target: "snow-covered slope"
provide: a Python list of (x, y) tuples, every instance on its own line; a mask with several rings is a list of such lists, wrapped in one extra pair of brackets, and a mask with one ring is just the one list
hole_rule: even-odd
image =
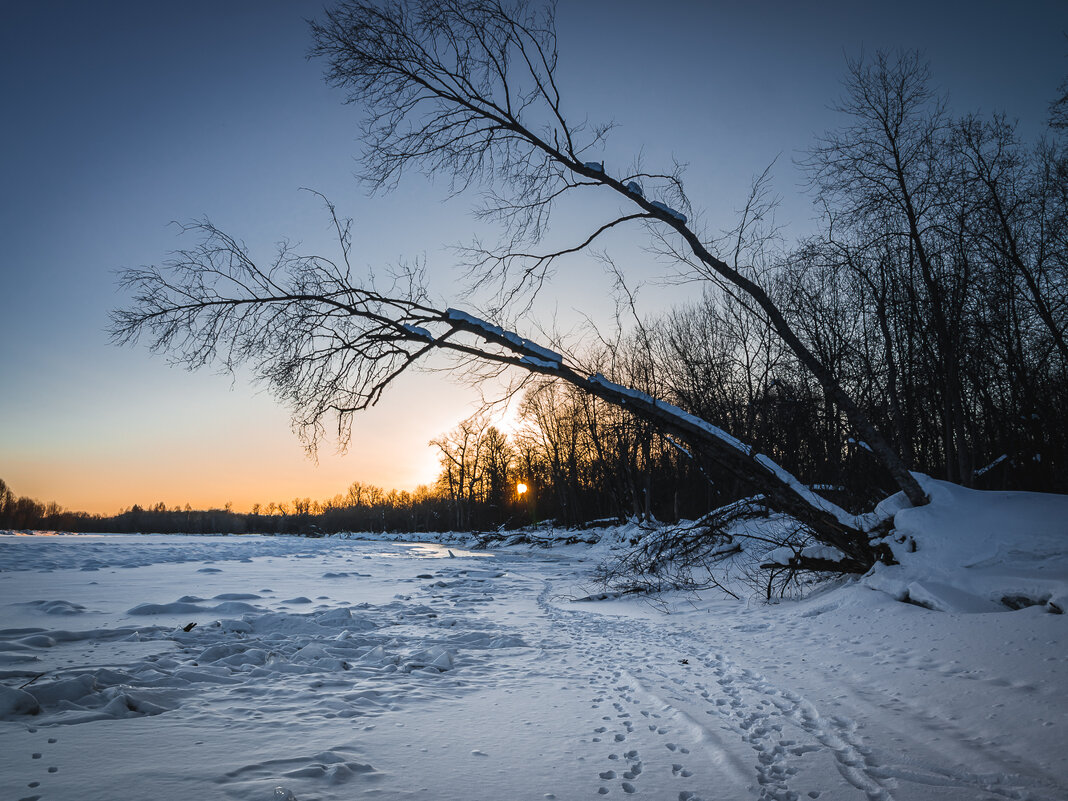
[(971, 490), (918, 475), (932, 502), (921, 508), (908, 508), (902, 494), (891, 497), (876, 512), (893, 516), (893, 533), (887, 539), (900, 566), (880, 566), (863, 581), (869, 586), (886, 591), (895, 597), (945, 611), (970, 612), (1003, 611), (1007, 605), (1017, 607), (1037, 605), (1059, 613), (1068, 610), (1068, 496), (1020, 492), (991, 492)]

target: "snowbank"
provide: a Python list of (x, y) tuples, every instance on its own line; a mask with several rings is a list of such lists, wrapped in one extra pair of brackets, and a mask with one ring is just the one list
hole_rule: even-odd
[(865, 585), (889, 593), (893, 597), (943, 611), (962, 612), (987, 612), (1041, 605), (1056, 613), (1068, 609), (1068, 496), (1036, 493), (976, 491), (920, 475), (916, 476), (932, 501), (923, 507), (910, 508), (901, 494), (889, 498), (876, 512), (893, 518), (893, 530), (884, 540), (900, 564), (893, 566), (880, 565), (862, 580)]

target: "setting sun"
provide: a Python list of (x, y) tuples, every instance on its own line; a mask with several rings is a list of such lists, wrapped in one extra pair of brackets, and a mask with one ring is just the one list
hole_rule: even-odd
[(528, 488), (525, 483), (518, 483), (516, 486), (516, 491), (518, 495), (522, 496), (527, 492)]

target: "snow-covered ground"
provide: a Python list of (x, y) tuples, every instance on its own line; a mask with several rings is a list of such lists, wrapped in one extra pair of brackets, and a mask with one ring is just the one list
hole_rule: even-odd
[[(588, 577), (608, 546), (468, 551), (459, 535), (426, 545), (333, 538), (81, 535), (0, 538), (0, 798), (69, 801), (244, 799), (255, 801), (376, 798), (445, 801), (624, 798), (720, 801), (739, 799), (1068, 799), (1068, 618), (1042, 605), (980, 614), (936, 611), (893, 599), (902, 587), (949, 586), (939, 573), (924, 586), (899, 571), (827, 589), (802, 601), (774, 605), (692, 596), (575, 601), (595, 590)], [(898, 520), (901, 531), (922, 530), (919, 509)]]

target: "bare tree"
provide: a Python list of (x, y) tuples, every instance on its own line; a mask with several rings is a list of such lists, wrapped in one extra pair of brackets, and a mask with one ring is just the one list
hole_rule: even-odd
[(419, 270), (400, 270), (389, 279), (388, 290), (358, 284), (348, 265), (349, 227), (338, 222), (341, 257), (337, 262), (318, 256), (302, 256), (283, 246), (269, 267), (260, 268), (243, 246), (206, 221), (191, 227), (204, 237), (200, 246), (179, 252), (164, 266), (125, 271), (123, 283), (133, 294), (131, 307), (112, 313), (112, 339), (121, 344), (144, 339), (152, 350), (166, 353), (173, 363), (193, 369), (212, 362), (230, 369), (246, 364), (293, 413), (296, 425), (312, 448), (331, 425), (343, 443), (349, 437), (353, 414), (374, 404), (390, 383), (434, 350), (462, 360), (549, 376), (630, 412), (680, 441), (678, 446), (713, 472), (728, 471), (766, 495), (773, 506), (807, 524), (821, 540), (843, 551), (843, 570), (867, 570), (875, 557), (854, 517), (815, 494), (771, 460), (715, 426), (647, 394), (580, 370), (570, 360), (526, 338), (460, 310), (429, 305)]
[[(588, 395), (627, 410), (669, 438), (679, 451), (708, 471), (734, 475), (765, 495), (769, 504), (805, 523), (820, 541), (841, 549), (843, 570), (866, 570), (876, 557), (855, 517), (813, 492), (770, 459), (710, 423), (644, 391), (617, 383), (515, 332), (514, 315), (523, 313), (559, 259), (588, 248), (609, 231), (634, 222), (647, 226), (653, 242), (678, 255), (678, 274), (715, 283), (777, 336), (915, 505), (927, 502), (920, 485), (834, 373), (833, 365), (808, 346), (756, 269), (716, 257), (685, 214), (690, 208), (678, 168), (666, 173), (611, 169), (588, 158), (611, 127), (568, 123), (556, 75), (556, 47), (552, 7), (487, 0), (343, 2), (314, 25), (314, 55), (326, 59), (328, 79), (364, 110), (364, 177), (373, 187), (390, 188), (404, 171), (417, 168), (450, 178), (455, 192), (478, 184), (485, 191), (481, 215), (501, 221), (504, 233), (501, 246), (472, 245), (466, 250), (473, 290), (495, 290), (488, 319), (430, 302), (420, 266), (401, 268), (379, 280), (357, 281), (350, 267), (351, 230), (329, 207), (338, 235), (340, 257), (305, 256), (283, 246), (270, 264), (261, 268), (242, 244), (207, 221), (187, 226), (202, 241), (161, 266), (125, 272), (122, 283), (134, 294), (131, 306), (113, 315), (112, 335), (120, 343), (142, 340), (184, 367), (248, 365), (293, 412), (295, 425), (312, 448), (331, 426), (342, 443), (348, 440), (353, 413), (375, 404), (392, 381), (435, 351), (450, 354), (461, 364), (517, 369), (565, 382)], [(555, 206), (564, 196), (587, 191), (610, 192), (622, 209), (574, 245), (553, 251), (537, 251)]]
[[(910, 52), (850, 62), (842, 103), (845, 124), (817, 142), (808, 164), (824, 214), (824, 230), (784, 260), (784, 272), (794, 275), (785, 307), (794, 326), (882, 430), (892, 432), (895, 449), (918, 468), (968, 485), (997, 465), (1012, 469), (1019, 488), (1048, 489), (1062, 485), (1049, 463), (1064, 457), (1062, 418), (1068, 297), (1065, 293), (1065, 186), (1060, 142), (1048, 138), (1032, 150), (1017, 142), (1015, 127), (1002, 116), (950, 118), (918, 53)], [(863, 324), (851, 331), (849, 315), (836, 321), (827, 314), (844, 303)], [(844, 367), (826, 349), (827, 333), (843, 345)]]
[(981, 215), (975, 226), (980, 229), (984, 242), (992, 251), (990, 260), (1004, 262), (1025, 285), (1026, 295), (1049, 334), (1064, 363), (1068, 367), (1068, 322), (1065, 318), (1065, 298), (1057, 299), (1058, 292), (1063, 295), (1064, 256), (1055, 245), (1058, 229), (1064, 225), (1063, 211), (1056, 202), (1056, 193), (1050, 185), (1055, 179), (1042, 152), (1048, 152), (1048, 146), (1041, 150), (1036, 165), (1024, 154), (1016, 138), (1015, 126), (1000, 115), (987, 122), (971, 115), (954, 125), (952, 140), (955, 151), (962, 156), (962, 181), (978, 195), (977, 205)]
[[(364, 177), (377, 187), (389, 187), (406, 169), (421, 168), (430, 173), (449, 175), (457, 192), (477, 183), (486, 189), (481, 214), (500, 220), (506, 228), (505, 244), (498, 249), (474, 245), (467, 251), (476, 285), (496, 284), (499, 314), (524, 294), (538, 289), (558, 258), (586, 249), (608, 231), (636, 221), (653, 227), (655, 236), (676, 238), (686, 257), (679, 265), (700, 278), (725, 285), (746, 299), (768, 321), (799, 361), (819, 382), (916, 506), (927, 502), (924, 493), (908, 469), (825, 364), (804, 344), (763, 285), (712, 253), (684, 214), (690, 207), (678, 167), (669, 173), (607, 169), (603, 162), (589, 160), (588, 152), (602, 141), (612, 125), (570, 124), (567, 118), (556, 72), (557, 54), (552, 6), (488, 0), (395, 0), (379, 3), (354, 0), (327, 12), (324, 22), (313, 24), (313, 55), (327, 60), (327, 79), (364, 110)], [(531, 251), (546, 229), (554, 206), (566, 195), (591, 189), (612, 191), (626, 208), (575, 245), (550, 252)]]
[(482, 488), (488, 467), (487, 441), (485, 436), (488, 429), (493, 430), (485, 416), (480, 414), (463, 421), (449, 433), (433, 439), (430, 444), (436, 446), (441, 454), (442, 473), (439, 480), (453, 505), (455, 517), (454, 523), (458, 531), (472, 527), (472, 514), (475, 503), (484, 499)]
[(940, 226), (946, 221), (943, 204), (947, 202), (947, 161), (941, 148), (949, 124), (941, 101), (929, 87), (929, 69), (914, 50), (893, 57), (880, 51), (870, 63), (859, 59), (850, 62), (845, 96), (838, 109), (849, 116), (850, 124), (825, 136), (812, 151), (809, 166), (823, 202), (842, 210), (848, 222), (867, 224), (877, 219), (893, 221), (887, 235), (904, 240), (926, 295), (926, 305), (935, 339), (942, 390), (948, 477), (970, 483), (972, 466), (963, 410), (963, 391), (959, 369), (962, 330), (960, 310), (971, 287), (969, 272), (952, 259), (951, 233)]

